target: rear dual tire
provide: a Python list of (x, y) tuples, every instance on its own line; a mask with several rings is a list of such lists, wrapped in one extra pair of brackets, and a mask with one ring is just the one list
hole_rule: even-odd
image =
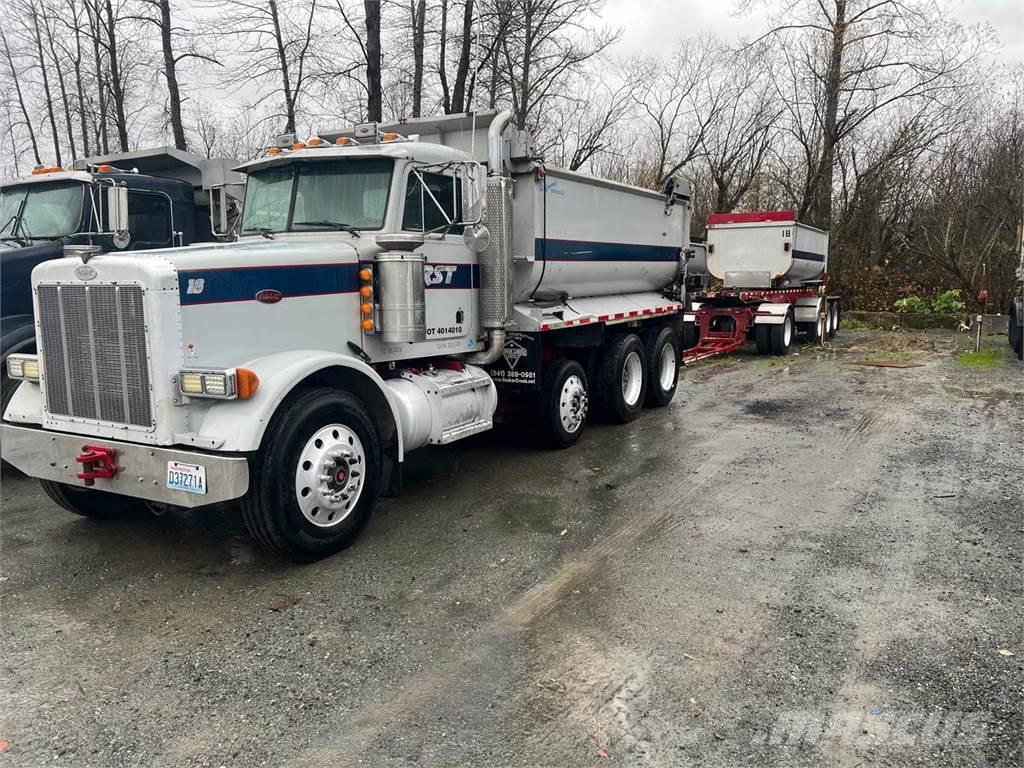
[(792, 344), (795, 326), (792, 313), (788, 311), (782, 323), (770, 325), (764, 324), (755, 326), (755, 341), (758, 353), (762, 355), (787, 355)]

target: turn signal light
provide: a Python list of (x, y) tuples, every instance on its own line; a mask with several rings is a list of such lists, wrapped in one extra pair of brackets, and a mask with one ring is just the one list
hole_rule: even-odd
[(239, 368), (236, 371), (236, 389), (238, 398), (243, 399), (247, 399), (253, 396), (261, 383), (256, 373), (249, 369)]
[(372, 276), (372, 271), (368, 268), (364, 268), (359, 271), (359, 278), (363, 281), (367, 281), (371, 280)]

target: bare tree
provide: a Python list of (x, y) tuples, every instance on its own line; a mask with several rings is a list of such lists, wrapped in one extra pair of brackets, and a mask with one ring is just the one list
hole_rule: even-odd
[(15, 93), (25, 129), (28, 135), (36, 164), (41, 164), (40, 151), (32, 121), (27, 108), (20, 75), (22, 70), (15, 62), (16, 55), (12, 49), (10, 41), (1, 25), (0, 27), (0, 47), (2, 47), (3, 60), (10, 76), (10, 82), (14, 84)]
[(382, 117), (381, 54), (381, 6), (381, 0), (364, 0), (365, 16), (366, 42), (365, 48), (366, 62), (367, 118), (371, 121), (380, 121)]

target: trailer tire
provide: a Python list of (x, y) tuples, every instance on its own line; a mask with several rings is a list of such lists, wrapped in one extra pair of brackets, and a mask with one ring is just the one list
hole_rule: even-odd
[(543, 435), (547, 444), (555, 448), (566, 448), (576, 443), (584, 431), (589, 405), (589, 392), (587, 376), (581, 364), (576, 361), (564, 359), (547, 362), (542, 372), (542, 384), (540, 408)]
[(1021, 307), (1018, 306), (1016, 301), (1012, 301), (1008, 319), (1008, 331), (1009, 343), (1012, 350), (1020, 360), (1024, 360), (1024, 328), (1020, 323), (1020, 317)]
[(661, 326), (649, 329), (643, 336), (645, 355), (647, 386), (645, 404), (649, 407), (663, 407), (668, 405), (674, 397), (678, 382), (680, 355), (676, 334), (670, 326)]
[(828, 319), (827, 326), (828, 328), (827, 337), (831, 339), (836, 335), (839, 329), (840, 321), (840, 309), (838, 301), (829, 302), (828, 309)]
[(755, 340), (757, 351), (759, 355), (768, 355), (772, 353), (771, 336), (771, 326), (765, 325), (755, 325), (754, 330)]
[(363, 402), (345, 392), (326, 388), (312, 388), (300, 392), (278, 409), (269, 425), (261, 449), (251, 462), (250, 489), (241, 501), (242, 518), (251, 535), (265, 547), (296, 562), (314, 562), (346, 548), (356, 539), (370, 518), (380, 488), (382, 455), (378, 432)]
[(107, 519), (128, 516), (141, 510), (143, 506), (138, 499), (108, 492), (78, 487), (53, 481), (40, 480), (40, 484), (45, 494), (57, 505), (68, 511), (81, 516), (96, 519)]
[(771, 350), (774, 355), (787, 355), (792, 343), (794, 325), (792, 314), (787, 312), (783, 322), (779, 324), (770, 326), (771, 330)]
[(697, 345), (699, 341), (699, 334), (696, 322), (684, 322), (682, 326), (682, 349), (689, 349)]
[(595, 393), (601, 414), (612, 422), (627, 423), (633, 420), (640, 414), (645, 399), (648, 382), (643, 343), (636, 334), (613, 335), (607, 340), (598, 365)]

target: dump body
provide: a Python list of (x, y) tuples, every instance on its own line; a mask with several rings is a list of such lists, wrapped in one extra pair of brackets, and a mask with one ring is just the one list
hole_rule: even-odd
[(797, 287), (804, 283), (821, 280), (827, 271), (828, 233), (796, 222), (791, 211), (752, 213), (713, 214), (708, 218), (707, 239), (707, 268), (712, 276), (722, 280), (727, 288), (768, 288)]
[(542, 175), (533, 173), (517, 176), (513, 204), (513, 252), (515, 260), (513, 301), (552, 300), (564, 296), (579, 298), (662, 290), (680, 274), (682, 252), (689, 239), (689, 218), (684, 206), (666, 206), (665, 196), (659, 193), (548, 166)]

